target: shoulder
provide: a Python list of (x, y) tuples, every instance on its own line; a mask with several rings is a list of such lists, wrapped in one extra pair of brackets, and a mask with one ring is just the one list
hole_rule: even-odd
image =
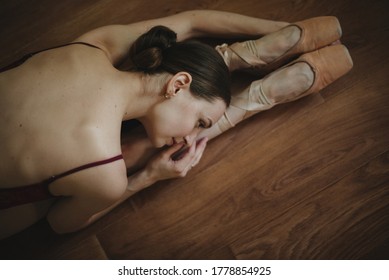
[(124, 25), (110, 25), (108, 26), (103, 26), (88, 32), (75, 39), (74, 42), (81, 42), (93, 45), (99, 48), (107, 57), (112, 64), (117, 64), (121, 59), (124, 56), (128, 53), (129, 48), (139, 35), (136, 31), (131, 29)]

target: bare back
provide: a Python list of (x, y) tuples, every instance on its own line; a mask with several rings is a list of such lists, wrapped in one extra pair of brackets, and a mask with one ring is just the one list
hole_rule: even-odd
[(40, 53), (26, 61), (22, 66), (0, 74), (0, 139), (2, 144), (0, 148), (0, 187), (10, 187), (38, 181), (47, 177), (88, 161), (120, 153), (120, 127), (121, 117), (119, 111), (120, 99), (115, 92), (115, 70), (101, 51), (80, 45), (73, 45)]
[[(0, 160), (0, 188), (10, 188), (35, 183), (80, 165), (110, 157), (121, 153), (120, 144), (120, 129), (122, 118), (122, 102), (117, 79), (118, 73), (101, 50), (81, 45), (72, 45), (43, 52), (35, 55), (20, 66), (0, 74)], [(25, 216), (27, 211), (31, 211), (31, 205), (16, 207), (9, 211), (8, 217), (0, 215), (0, 219), (10, 219), (10, 214), (14, 220), (16, 215)], [(49, 187), (56, 195), (71, 194), (70, 188), (64, 191), (60, 184)], [(36, 203), (37, 207), (44, 208), (44, 211), (38, 211), (36, 216), (29, 218), (34, 220), (40, 217), (47, 209), (47, 203)]]

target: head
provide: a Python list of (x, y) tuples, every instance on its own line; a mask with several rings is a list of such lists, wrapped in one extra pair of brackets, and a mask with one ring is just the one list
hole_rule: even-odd
[(162, 79), (160, 96), (162, 101), (152, 107), (147, 117), (141, 120), (152, 142), (158, 147), (175, 142), (185, 141), (190, 145), (201, 130), (217, 122), (230, 102), (230, 80), (229, 71), (221, 56), (211, 46), (195, 41), (176, 42), (176, 34), (171, 30), (162, 26), (156, 26), (146, 33), (139, 37), (130, 50), (130, 56), (135, 70), (143, 72), (147, 75), (159, 75)]

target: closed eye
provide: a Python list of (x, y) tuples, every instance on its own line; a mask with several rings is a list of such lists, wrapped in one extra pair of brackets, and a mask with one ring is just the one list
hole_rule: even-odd
[(198, 126), (200, 128), (209, 128), (212, 126), (212, 122), (210, 119), (209, 122), (206, 122), (202, 120), (200, 120)]

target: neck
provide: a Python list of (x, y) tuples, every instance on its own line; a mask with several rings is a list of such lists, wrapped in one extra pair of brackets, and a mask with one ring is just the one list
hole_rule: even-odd
[(163, 96), (160, 85), (158, 88), (158, 77), (145, 75), (141, 73), (125, 72), (123, 78), (124, 83), (123, 96), (124, 100), (123, 121), (133, 119), (138, 119), (144, 117), (152, 106), (159, 102), (163, 99)]

